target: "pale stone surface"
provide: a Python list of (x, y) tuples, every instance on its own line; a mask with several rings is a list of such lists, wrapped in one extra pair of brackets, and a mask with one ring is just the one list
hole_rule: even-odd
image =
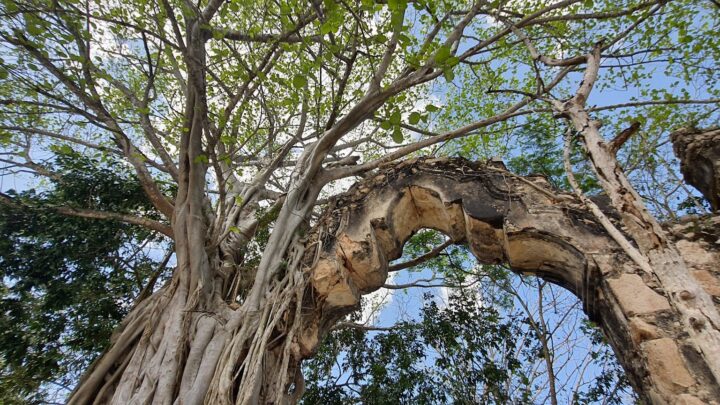
[(687, 394), (683, 394), (678, 397), (678, 405), (707, 405), (707, 403), (691, 395)]
[(336, 262), (327, 260), (319, 260), (312, 275), (312, 283), (318, 293), (322, 295), (327, 295), (333, 285), (339, 282), (339, 270)]
[(377, 256), (381, 252), (376, 247), (354, 241), (343, 233), (338, 239), (338, 253), (346, 268), (348, 274), (357, 288), (364, 292), (371, 291), (382, 285), (387, 276), (387, 260)]
[[(412, 234), (423, 228), (432, 228), (443, 232), (456, 243), (466, 243), (481, 263), (507, 262), (516, 271), (537, 275), (569, 289), (582, 298), (589, 315), (596, 317), (618, 354), (634, 387), (646, 403), (679, 403), (680, 398), (690, 405), (696, 405), (698, 397), (707, 403), (719, 395), (703, 386), (709, 379), (705, 377), (703, 359), (683, 358), (678, 348), (687, 344), (687, 335), (677, 329), (677, 319), (665, 297), (635, 273), (639, 269), (621, 251), (581, 203), (570, 198), (555, 198), (556, 192), (540, 182), (519, 181), (515, 176), (478, 164), (461, 160), (416, 159), (378, 169), (382, 172), (335, 199), (332, 209), (323, 214), (308, 243), (320, 249), (306, 251), (306, 263), (311, 263), (310, 278), (315, 289), (307, 304), (314, 307), (314, 311), (303, 311), (304, 332), (298, 339), (303, 358), (312, 353), (320, 338), (330, 330), (334, 322), (352, 309), (359, 295), (381, 287), (385, 279), (387, 262), (399, 258), (404, 244)], [(698, 274), (700, 280), (709, 280), (720, 261), (720, 254), (709, 255), (702, 251), (710, 243), (705, 231), (700, 239), (680, 245), (692, 271), (706, 271)], [(691, 301), (691, 296), (677, 298)]]
[(609, 280), (610, 287), (620, 303), (624, 313), (627, 315), (640, 314), (647, 314), (663, 310), (669, 310), (670, 306), (667, 300), (647, 286), (637, 274), (624, 274), (616, 279)]
[(703, 244), (699, 242), (694, 242), (686, 240), (680, 240), (675, 243), (677, 247), (687, 264), (693, 267), (697, 267), (709, 265), (717, 266), (717, 258), (713, 251), (704, 248)]
[(317, 347), (319, 342), (318, 327), (317, 322), (312, 322), (312, 324), (305, 324), (303, 329), (302, 328), (298, 337), (298, 345), (301, 356), (306, 357), (312, 355), (315, 351)]
[(706, 270), (701, 270), (697, 271), (693, 271), (692, 274), (702, 287), (706, 291), (711, 295), (720, 296), (720, 277), (714, 275)]
[(499, 262), (504, 258), (503, 249), (500, 242), (504, 236), (501, 230), (496, 230), (486, 223), (475, 219), (467, 215), (465, 220), (468, 244), (475, 257), (482, 262)]
[(686, 182), (698, 189), (710, 203), (714, 210), (720, 209), (720, 128), (697, 129), (692, 127), (686, 127), (671, 133), (671, 138), (675, 154), (681, 161), (681, 171)]
[(349, 283), (337, 283), (330, 291), (326, 299), (326, 303), (331, 307), (338, 308), (342, 308), (353, 307), (359, 304), (359, 292)]
[(649, 324), (641, 319), (635, 317), (630, 320), (629, 325), (632, 338), (635, 343), (640, 343), (647, 340), (651, 340), (659, 338), (657, 328)]
[(642, 345), (648, 361), (648, 368), (651, 376), (661, 382), (660, 387), (670, 387), (676, 393), (694, 385), (695, 381), (688, 371), (680, 355), (678, 348), (672, 339), (668, 338), (662, 338), (644, 342)]
[(335, 308), (347, 308), (352, 307), (358, 304), (360, 295), (356, 288), (352, 285), (352, 281), (344, 274), (348, 271), (336, 262), (328, 260), (320, 260), (313, 275), (312, 283), (315, 289), (320, 295), (325, 296), (325, 301), (328, 306)]

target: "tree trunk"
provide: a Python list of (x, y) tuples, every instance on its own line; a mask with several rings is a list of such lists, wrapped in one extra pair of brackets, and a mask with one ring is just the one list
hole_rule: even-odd
[[(693, 299), (685, 295), (673, 297), (661, 289), (659, 281), (632, 261), (576, 197), (553, 190), (543, 177), (518, 177), (497, 166), (487, 166), (456, 159), (419, 159), (388, 167), (337, 197), (305, 240), (295, 238), (283, 267), (263, 295), (258, 311), (248, 311), (222, 295), (228, 290), (225, 266), (209, 265), (218, 276), (209, 296), (202, 300), (192, 293), (189, 274), (178, 269), (169, 283), (134, 309), (106, 354), (93, 366), (71, 398), (71, 403), (230, 403), (253, 404), (296, 402), (303, 389), (300, 360), (312, 356), (322, 338), (341, 317), (358, 307), (361, 295), (384, 285), (389, 261), (401, 256), (403, 244), (420, 228), (433, 228), (446, 234), (456, 243), (465, 243), (481, 263), (506, 263), (518, 272), (534, 274), (566, 288), (580, 297), (589, 316), (600, 324), (642, 399), (655, 403), (710, 403), (720, 396), (718, 382), (680, 322), (682, 315), (671, 304), (674, 299)], [(696, 279), (716, 300), (720, 299), (720, 284), (715, 265), (720, 259), (711, 231), (717, 229), (718, 217), (675, 225), (672, 234), (685, 237), (677, 243)], [(707, 229), (688, 236), (687, 227)]]

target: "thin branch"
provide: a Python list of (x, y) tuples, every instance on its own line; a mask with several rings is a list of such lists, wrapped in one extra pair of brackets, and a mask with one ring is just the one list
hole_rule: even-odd
[(592, 213), (612, 238), (633, 261), (642, 269), (649, 274), (652, 274), (652, 268), (647, 260), (626, 238), (594, 202), (585, 196), (575, 178), (570, 160), (571, 142), (572, 139), (569, 131), (565, 137), (565, 142), (563, 156), (564, 167), (568, 181), (575, 194)]
[(392, 272), (399, 271), (408, 268), (414, 267), (440, 255), (447, 247), (457, 242), (451, 239), (448, 239), (440, 245), (434, 248), (430, 251), (414, 259), (410, 260), (406, 262), (396, 264), (389, 266), (388, 272)]
[(625, 142), (640, 129), (640, 122), (636, 121), (631, 124), (631, 126), (620, 132), (612, 141), (608, 143), (608, 149), (614, 156)]
[(678, 100), (652, 100), (632, 102), (596, 107), (588, 108), (587, 112), (594, 112), (608, 110), (631, 107), (636, 107), (656, 105), (664, 105), (687, 104), (720, 104), (720, 99), (692, 100), (694, 99), (680, 99)]
[(228, 40), (255, 43), (299, 43), (307, 41), (314, 42), (322, 42), (322, 37), (318, 35), (303, 37), (297, 34), (292, 33), (274, 34), (263, 33), (257, 34), (248, 34), (243, 32), (231, 30), (226, 31), (213, 28), (212, 33), (221, 32), (224, 38)]
[[(160, 222), (146, 218), (139, 217), (131, 215), (97, 210), (78, 208), (66, 206), (47, 206), (47, 208), (54, 210), (59, 213), (65, 215), (91, 219), (116, 220), (127, 223), (142, 226), (161, 233), (171, 238), (174, 237), (171, 227)], [(0, 200), (4, 204), (17, 207), (34, 208), (39, 207), (31, 207), (4, 193), (0, 193)]]
[(385, 327), (371, 326), (360, 324), (349, 322), (339, 322), (331, 329), (335, 330), (343, 328), (351, 328), (366, 331), (390, 331), (395, 330), (398, 326)]
[(50, 207), (62, 214), (92, 219), (98, 219), (115, 220), (145, 227), (159, 232), (171, 238), (174, 238), (173, 232), (171, 227), (156, 221), (145, 218), (124, 214), (94, 210), (76, 208), (63, 206)]

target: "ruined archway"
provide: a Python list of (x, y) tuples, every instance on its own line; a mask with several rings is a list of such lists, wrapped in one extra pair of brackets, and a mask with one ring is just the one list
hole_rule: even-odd
[[(717, 382), (691, 346), (683, 343), (683, 333), (678, 327), (668, 299), (649, 275), (642, 272), (622, 251), (578, 200), (568, 194), (558, 193), (541, 177), (519, 177), (508, 172), (500, 165), (483, 165), (459, 159), (416, 159), (386, 168), (337, 198), (309, 237), (305, 259), (310, 282), (302, 307), (303, 333), (298, 336), (295, 357), (304, 358), (312, 354), (321, 338), (339, 318), (356, 308), (362, 295), (383, 286), (388, 273), (388, 262), (401, 256), (403, 244), (420, 228), (431, 228), (446, 234), (454, 243), (466, 243), (479, 262), (488, 264), (505, 263), (518, 272), (537, 275), (570, 290), (582, 300), (586, 313), (600, 324), (639, 394), (644, 400), (659, 403), (683, 401), (687, 403), (709, 403), (720, 396)], [(718, 257), (708, 257), (691, 265), (699, 271)], [(697, 241), (686, 241), (688, 250)]]

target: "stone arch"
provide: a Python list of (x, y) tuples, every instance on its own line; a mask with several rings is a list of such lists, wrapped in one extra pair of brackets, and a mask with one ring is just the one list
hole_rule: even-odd
[(308, 317), (305, 332), (309, 333), (301, 344), (304, 353), (311, 353), (320, 337), (338, 318), (357, 307), (361, 295), (379, 289), (387, 279), (389, 262), (400, 257), (405, 243), (414, 233), (423, 228), (433, 229), (443, 233), (456, 243), (466, 244), (479, 262), (486, 264), (507, 264), (516, 272), (537, 275), (566, 288), (588, 303), (594, 302), (592, 277), (594, 266), (587, 261), (587, 252), (612, 252), (615, 246), (603, 233), (595, 222), (567, 195), (557, 194), (543, 177), (520, 178), (509, 173), (503, 167), (483, 165), (460, 159), (419, 159), (404, 162), (357, 184), (335, 200), (332, 208), (325, 213), (308, 244), (316, 247), (308, 255), (312, 303), (321, 317)]
[[(462, 159), (440, 159), (420, 158), (385, 167), (334, 199), (308, 237), (304, 261), (310, 281), (303, 297), (301, 334), (296, 337), (295, 355), (298, 360), (312, 355), (320, 340), (340, 318), (358, 306), (361, 295), (381, 287), (387, 278), (389, 261), (400, 257), (403, 245), (415, 231), (425, 227), (441, 231), (457, 243), (466, 243), (480, 263), (507, 263), (514, 271), (539, 276), (568, 289), (580, 298), (589, 317), (600, 325), (636, 391), (646, 403), (711, 403), (720, 396), (720, 386), (697, 352), (687, 342), (687, 333), (676, 327), (679, 315), (672, 309), (671, 300), (653, 277), (636, 266), (606, 233), (596, 220), (574, 196), (554, 190), (542, 176), (521, 177), (508, 172), (501, 164), (484, 165)], [(691, 270), (708, 292), (720, 302), (720, 277), (714, 276), (720, 255), (702, 240), (680, 240), (678, 244)], [(706, 252), (701, 259), (696, 252)]]

